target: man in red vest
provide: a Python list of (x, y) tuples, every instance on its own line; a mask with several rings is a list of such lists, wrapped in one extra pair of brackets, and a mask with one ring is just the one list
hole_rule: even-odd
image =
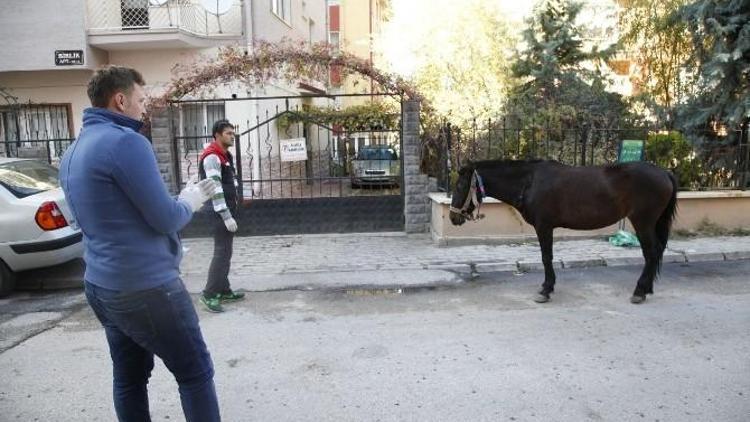
[(199, 174), (201, 179), (213, 179), (216, 187), (211, 199), (213, 219), (214, 254), (209, 268), (207, 284), (200, 299), (209, 312), (223, 312), (222, 303), (244, 299), (244, 293), (232, 291), (228, 278), (233, 250), (233, 239), (238, 227), (235, 217), (239, 208), (237, 189), (237, 181), (232, 156), (228, 149), (234, 144), (235, 131), (233, 125), (226, 120), (219, 120), (214, 125), (212, 130), (213, 142), (205, 148), (200, 158), (199, 167)]

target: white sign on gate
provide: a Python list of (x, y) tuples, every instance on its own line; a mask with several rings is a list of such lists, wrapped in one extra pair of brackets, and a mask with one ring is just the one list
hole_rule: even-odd
[(292, 138), (294, 139), (280, 140), (280, 151), (281, 161), (287, 162), (290, 161), (303, 161), (307, 160), (306, 138)]

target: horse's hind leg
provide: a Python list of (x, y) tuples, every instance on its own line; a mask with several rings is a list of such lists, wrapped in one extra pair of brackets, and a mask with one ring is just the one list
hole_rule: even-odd
[(542, 254), (542, 259), (545, 271), (545, 279), (541, 289), (538, 294), (534, 299), (538, 303), (544, 303), (550, 300), (550, 295), (554, 290), (554, 288), (556, 277), (553, 266), (553, 230), (545, 228), (535, 228), (540, 245)]
[(633, 294), (631, 298), (631, 302), (636, 304), (641, 303), (646, 300), (646, 294), (653, 294), (653, 283), (658, 271), (661, 251), (656, 233), (653, 227), (639, 227), (634, 223), (645, 261), (644, 267)]

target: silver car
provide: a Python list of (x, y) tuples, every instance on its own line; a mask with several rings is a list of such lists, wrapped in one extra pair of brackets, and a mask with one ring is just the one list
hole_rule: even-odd
[(351, 179), (351, 185), (354, 188), (364, 185), (377, 186), (389, 186), (398, 185), (400, 176), (400, 161), (395, 148), (387, 145), (373, 145), (361, 147), (352, 162)]

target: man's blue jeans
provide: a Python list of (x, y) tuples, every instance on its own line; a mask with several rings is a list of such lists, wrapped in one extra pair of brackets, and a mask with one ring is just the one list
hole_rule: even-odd
[(178, 279), (155, 288), (134, 292), (108, 290), (86, 282), (85, 290), (88, 301), (104, 328), (109, 345), (113, 366), (113, 390), (115, 410), (120, 422), (150, 421), (147, 385), (154, 363), (154, 354), (162, 359), (177, 381), (185, 418), (189, 422), (207, 422), (220, 421), (219, 409), (213, 378), (214, 372), (212, 362), (201, 333), (196, 312), (190, 297), (182, 281)]

